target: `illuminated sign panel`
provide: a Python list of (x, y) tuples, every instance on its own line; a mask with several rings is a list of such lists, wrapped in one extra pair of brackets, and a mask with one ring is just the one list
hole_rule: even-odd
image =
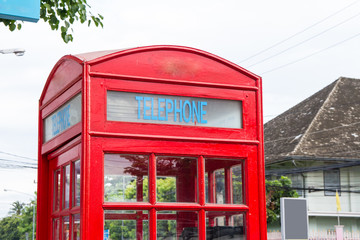
[(113, 91), (107, 91), (107, 120), (116, 121), (150, 123), (181, 125), (232, 128), (242, 128), (242, 102), (240, 101), (217, 99), (189, 97), (164, 95), (150, 94), (133, 93)]
[(39, 20), (40, 12), (40, 0), (0, 0), (0, 18), (14, 20), (19, 20), (32, 22), (36, 22)]
[(49, 116), (44, 119), (44, 142), (46, 142), (73, 126), (81, 121), (81, 94), (79, 94), (73, 98), (69, 101), (63, 105)]

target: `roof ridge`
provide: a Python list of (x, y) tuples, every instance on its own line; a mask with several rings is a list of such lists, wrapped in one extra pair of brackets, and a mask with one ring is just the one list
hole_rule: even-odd
[(312, 120), (308, 127), (305, 131), (303, 135), (300, 139), (299, 142), (294, 149), (289, 155), (294, 154), (301, 146), (304, 141), (304, 139), (306, 139), (310, 130), (311, 129), (324, 108), (324, 106), (328, 103), (331, 96), (337, 88), (339, 83), (343, 78), (342, 76), (335, 81), (336, 83), (333, 88), (329, 93), (325, 100)]

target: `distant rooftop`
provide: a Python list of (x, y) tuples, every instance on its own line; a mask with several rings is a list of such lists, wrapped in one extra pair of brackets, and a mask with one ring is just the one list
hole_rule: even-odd
[(280, 115), (268, 122), (264, 126), (265, 158), (266, 164), (288, 159), (299, 157), (318, 159), (322, 158), (351, 159), (360, 159), (360, 79), (355, 79), (340, 77), (339, 79)]

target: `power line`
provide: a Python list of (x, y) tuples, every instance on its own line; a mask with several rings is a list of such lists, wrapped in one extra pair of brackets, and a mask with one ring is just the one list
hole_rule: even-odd
[(264, 72), (259, 75), (263, 75), (288, 66), (298, 62), (306, 59), (329, 49), (353, 39), (354, 38), (358, 37), (360, 34), (360, 32), (346, 39), (336, 43), (328, 47), (313, 53), (303, 57), (294, 61), (277, 67)]
[(279, 52), (266, 58), (248, 66), (247, 67), (249, 68), (264, 62), (268, 60), (284, 53), (307, 42), (329, 31), (351, 20), (360, 15), (360, 13), (357, 13), (357, 14), (335, 25), (329, 28), (328, 28), (321, 32), (313, 36), (302, 41), (287, 48), (286, 49)]
[[(325, 132), (336, 129), (346, 127), (350, 127), (354, 125), (356, 125), (360, 123), (360, 121), (356, 122), (344, 125), (341, 125), (334, 127), (322, 130), (320, 130), (312, 132), (307, 133), (307, 135), (315, 134), (318, 133)], [(268, 143), (273, 142), (284, 140), (298, 137), (300, 135), (301, 135), (300, 138), (301, 137), (305, 134), (297, 134), (299, 135), (287, 137), (275, 139), (273, 140), (264, 141), (264, 143)]]
[(14, 154), (2, 151), (0, 151), (0, 153), (5, 154), (11, 156), (17, 157), (30, 160), (37, 161), (37, 159), (27, 157)]
[(336, 15), (348, 8), (357, 3), (359, 1), (357, 0), (343, 8), (336, 12), (315, 23), (298, 32), (283, 40), (274, 44), (267, 48), (263, 50), (259, 51), (259, 52), (244, 59), (239, 62), (240, 63), (242, 63), (269, 50), (287, 41), (304, 32), (319, 24)]

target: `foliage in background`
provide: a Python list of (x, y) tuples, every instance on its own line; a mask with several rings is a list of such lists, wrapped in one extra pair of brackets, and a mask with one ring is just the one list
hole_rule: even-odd
[(29, 239), (32, 237), (33, 225), (33, 207), (35, 203), (35, 212), (36, 210), (36, 201), (32, 200), (30, 204), (27, 204), (16, 201), (13, 203), (9, 213), (11, 215), (0, 220), (0, 239), (13, 240), (26, 240), (26, 233), (28, 233)]
[[(92, 7), (87, 4), (87, 0), (41, 0), (40, 9), (40, 18), (49, 24), (52, 30), (61, 30), (61, 36), (64, 42), (67, 43), (74, 40), (72, 34), (73, 30), (71, 26), (74, 22), (87, 23), (89, 27), (93, 22), (97, 28), (99, 26), (104, 27), (102, 22), (103, 18), (100, 14), (94, 15), (88, 10)], [(17, 29), (20, 30), (22, 26), (21, 21), (10, 20), (4, 19), (0, 19), (3, 24), (8, 27), (11, 32)]]
[(292, 184), (291, 180), (287, 177), (283, 176), (280, 177), (282, 178), (275, 180), (266, 180), (266, 200), (267, 218), (267, 222), (270, 223), (280, 223), (280, 198), (285, 197), (290, 197), (295, 198), (299, 197), (298, 193), (294, 190), (292, 188)]

